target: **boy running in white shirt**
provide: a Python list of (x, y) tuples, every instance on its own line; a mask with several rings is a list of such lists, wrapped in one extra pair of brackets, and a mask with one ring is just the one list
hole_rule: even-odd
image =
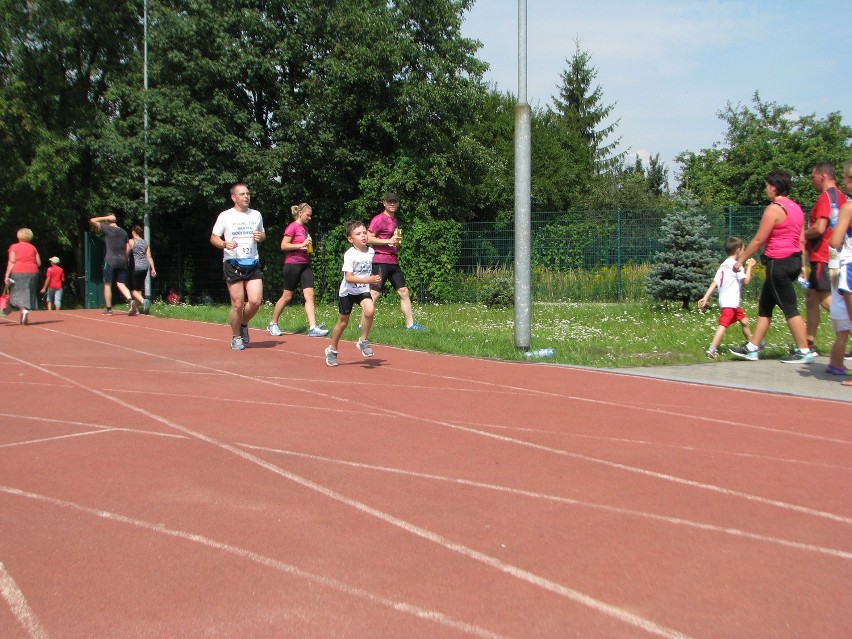
[(364, 357), (373, 356), (373, 351), (367, 338), (374, 319), (374, 305), (369, 286), (377, 284), (382, 280), (379, 274), (372, 275), (374, 249), (368, 245), (367, 229), (363, 222), (351, 221), (346, 224), (347, 239), (352, 245), (344, 255), (342, 270), (344, 275), (340, 285), (338, 298), (339, 318), (331, 333), (331, 345), (325, 349), (326, 365), (331, 366), (338, 366), (338, 349), (339, 341), (348, 324), (352, 309), (356, 303), (362, 308), (361, 333), (356, 345)]
[(719, 267), (710, 286), (705, 294), (697, 303), (699, 308), (704, 308), (714, 290), (718, 288), (719, 302), (721, 310), (717, 329), (711, 344), (706, 354), (709, 359), (716, 359), (718, 355), (718, 348), (728, 327), (735, 322), (739, 322), (746, 340), (750, 341), (752, 336), (749, 326), (749, 320), (740, 305), (742, 285), (750, 283), (752, 276), (752, 270), (755, 263), (754, 259), (747, 260), (745, 269), (734, 272), (732, 268), (743, 252), (743, 241), (737, 237), (729, 237), (725, 243), (725, 247), (727, 258)]

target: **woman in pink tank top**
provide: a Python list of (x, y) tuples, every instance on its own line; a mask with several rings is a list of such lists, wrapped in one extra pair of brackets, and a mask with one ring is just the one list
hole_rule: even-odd
[(778, 306), (784, 313), (788, 327), (796, 345), (796, 349), (782, 361), (786, 363), (810, 363), (816, 356), (808, 347), (806, 336), (806, 325), (798, 310), (798, 303), (794, 284), (801, 272), (804, 246), (804, 215), (800, 206), (788, 197), (791, 185), (791, 174), (782, 170), (773, 170), (765, 177), (765, 191), (770, 203), (764, 211), (756, 234), (733, 267), (735, 271), (740, 269), (745, 261), (763, 246), (766, 269), (766, 278), (759, 297), (757, 324), (751, 340), (741, 347), (731, 349), (732, 355), (749, 360), (757, 360), (759, 347), (769, 329), (774, 308)]

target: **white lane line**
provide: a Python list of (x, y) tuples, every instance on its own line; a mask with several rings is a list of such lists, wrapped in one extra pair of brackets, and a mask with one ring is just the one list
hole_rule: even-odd
[(715, 525), (686, 519), (592, 502), (501, 485), (396, 468), (369, 464), (305, 453), (242, 443), (238, 445), (247, 449), (263, 451), (321, 462), (378, 472), (401, 475), (406, 477), (436, 481), (516, 495), (530, 498), (586, 508), (631, 517), (635, 517), (668, 524), (682, 526), (763, 542), (771, 543), (799, 550), (823, 554), (846, 560), (852, 560), (852, 552), (770, 536), (754, 533), (740, 529)]
[(215, 550), (225, 552), (294, 577), (301, 578), (332, 590), (401, 612), (485, 639), (497, 639), (502, 636), (481, 627), (456, 620), (438, 611), (426, 609), (403, 601), (391, 599), (333, 578), (309, 572), (294, 565), (236, 546), (201, 535), (130, 517), (116, 513), (92, 508), (72, 502), (7, 486), (0, 485), (0, 492), (41, 502), (93, 516), (110, 521), (128, 525), (193, 543)]
[(622, 443), (631, 445), (655, 448), (678, 450), (688, 452), (755, 459), (823, 468), (842, 471), (852, 471), (852, 466), (844, 466), (833, 464), (759, 454), (709, 448), (686, 444), (666, 444), (661, 442), (620, 437), (614, 437), (557, 431), (538, 428), (529, 428), (489, 423), (458, 421), (459, 425), (481, 428), (552, 436), (557, 435), (561, 437), (583, 439), (594, 441)]
[(183, 439), (187, 439), (186, 435), (182, 435), (171, 432), (159, 432), (127, 427), (107, 425), (37, 416), (0, 412), (0, 418), (8, 418), (18, 421), (22, 421), (26, 420), (58, 424), (65, 426), (78, 426), (86, 428), (90, 428), (102, 431), (119, 432), (125, 432), (156, 437)]
[(23, 593), (3, 563), (0, 561), (0, 594), (7, 603), (13, 615), (29, 636), (35, 639), (46, 639), (48, 635), (39, 620), (31, 609)]
[(44, 438), (34, 439), (4, 444), (0, 444), (0, 449), (22, 446), (67, 439), (107, 433), (116, 431), (118, 429), (105, 429), (81, 433), (77, 433)]
[[(111, 395), (64, 377), (60, 374), (4, 353), (0, 354), (8, 358), (26, 364), (49, 375), (64, 379), (95, 395), (170, 427), (191, 437), (197, 438), (317, 493), (437, 545), (455, 553), (493, 568), (505, 574), (563, 597), (597, 612), (649, 633), (670, 639), (684, 639), (689, 636), (620, 607), (595, 598), (582, 592), (553, 581), (446, 538), (436, 533), (384, 512), (298, 475), (232, 445), (222, 442)], [(118, 346), (139, 354), (139, 350)], [(249, 379), (254, 379), (243, 375), (235, 375)]]

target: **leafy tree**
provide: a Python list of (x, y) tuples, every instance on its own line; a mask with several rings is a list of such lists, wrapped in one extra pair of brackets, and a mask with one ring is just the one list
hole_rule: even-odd
[(677, 162), (683, 166), (678, 189), (690, 192), (706, 204), (761, 205), (764, 201), (763, 189), (765, 176), (771, 169), (780, 168), (790, 171), (794, 175), (791, 197), (801, 202), (813, 201), (815, 194), (809, 182), (811, 167), (819, 161), (829, 161), (839, 165), (848, 158), (852, 149), (852, 127), (843, 125), (840, 112), (829, 113), (825, 118), (818, 118), (814, 115), (799, 115), (793, 107), (763, 101), (755, 91), (752, 107), (729, 104), (717, 114), (728, 126), (724, 141), (699, 152), (684, 152), (677, 156)]
[(663, 301), (680, 301), (684, 309), (688, 308), (691, 300), (700, 298), (714, 274), (717, 266), (715, 245), (716, 241), (710, 234), (711, 226), (706, 217), (698, 212), (697, 203), (693, 198), (684, 198), (675, 210), (664, 219), (662, 226), (661, 249), (655, 256), (655, 263), (647, 277), (646, 290), (653, 299)]

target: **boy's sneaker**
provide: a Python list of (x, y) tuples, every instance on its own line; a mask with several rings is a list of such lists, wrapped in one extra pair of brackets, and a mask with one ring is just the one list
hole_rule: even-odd
[(128, 316), (133, 316), (138, 315), (139, 311), (138, 310), (138, 304), (136, 300), (131, 300), (130, 304), (130, 308), (128, 312)]
[(782, 363), (791, 364), (805, 364), (813, 362), (816, 356), (815, 352), (811, 351), (804, 353), (800, 349), (796, 348), (789, 356), (781, 360)]
[(270, 335), (277, 337), (283, 335), (283, 334), (279, 327), (277, 323), (270, 322), (267, 326), (267, 329)]
[(729, 350), (731, 354), (737, 357), (747, 360), (752, 361), (756, 361), (759, 359), (757, 351), (750, 351), (745, 345), (740, 347), (731, 347)]
[(715, 349), (708, 349), (706, 352), (706, 357), (709, 359), (713, 360), (718, 358), (718, 351)]
[(363, 339), (359, 339), (356, 343), (357, 348), (359, 349), (364, 357), (370, 357), (374, 354), (372, 349), (368, 340)]
[(850, 371), (844, 366), (836, 366), (829, 364), (826, 368), (825, 372), (832, 375), (845, 376), (850, 374)]
[(245, 345), (242, 338), (238, 336), (233, 336), (231, 342), (231, 350), (245, 350)]
[(105, 308), (102, 312), (102, 314), (107, 315), (112, 315), (113, 313), (111, 308)]
[(425, 331), (426, 329), (425, 327), (415, 322), (409, 326), (406, 326), (406, 330)]
[(322, 328), (322, 324), (317, 326), (313, 326), (308, 329), (307, 335), (311, 337), (321, 337), (325, 336), (330, 332), (326, 329)]
[(247, 326), (240, 326), (240, 334), (242, 341), (244, 345), (250, 343), (250, 338), (248, 328)]
[(338, 366), (338, 355), (337, 351), (332, 350), (330, 345), (324, 351), (325, 355), (325, 359), (327, 366), (333, 367)]

